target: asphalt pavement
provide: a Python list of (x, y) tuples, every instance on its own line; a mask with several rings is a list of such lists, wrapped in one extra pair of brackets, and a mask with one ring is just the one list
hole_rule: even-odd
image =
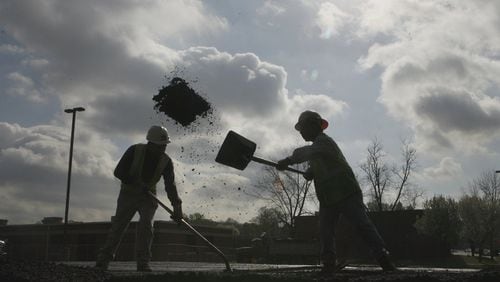
[[(224, 263), (193, 262), (152, 261), (150, 265), (154, 273), (171, 272), (224, 272), (226, 268)], [(238, 263), (231, 263), (232, 270), (238, 272), (254, 272), (258, 273), (263, 272), (291, 272), (312, 270), (319, 269), (320, 265), (295, 265), (273, 264), (260, 264)], [(400, 271), (445, 273), (468, 273), (477, 272), (478, 269), (437, 268), (421, 267), (397, 267)], [(110, 263), (108, 271), (115, 275), (136, 273), (136, 263), (133, 261), (115, 261)], [(344, 268), (349, 271), (372, 272), (381, 270), (380, 267), (372, 265), (349, 265)], [(87, 267), (93, 266), (96, 262), (80, 262), (71, 261), (69, 262), (60, 262), (69, 265)]]

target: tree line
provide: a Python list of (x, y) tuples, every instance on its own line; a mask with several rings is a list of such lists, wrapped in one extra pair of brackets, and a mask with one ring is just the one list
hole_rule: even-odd
[(490, 257), (493, 258), (497, 253), (500, 246), (500, 182), (496, 173), (492, 171), (483, 173), (479, 176), (471, 181), (466, 192), (457, 200), (452, 198), (438, 195), (424, 202), (424, 214), (417, 222), (415, 226), (419, 232), (429, 235), (436, 236), (451, 247), (455, 247), (459, 245), (467, 246), (471, 250), (472, 256), (477, 255), (481, 258), (485, 255), (484, 250), (488, 248)]

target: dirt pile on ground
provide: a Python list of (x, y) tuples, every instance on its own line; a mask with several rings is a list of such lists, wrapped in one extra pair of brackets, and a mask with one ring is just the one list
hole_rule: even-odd
[(158, 94), (153, 97), (153, 99), (156, 103), (154, 109), (165, 114), (166, 115), (183, 126), (187, 126), (194, 122), (198, 116), (202, 117), (206, 117), (210, 114), (212, 109), (210, 104), (191, 87), (189, 85), (187, 81), (179, 77), (173, 77), (170, 81), (168, 85), (161, 88)]
[(471, 282), (475, 281), (488, 282), (498, 282), (500, 277), (500, 272), (490, 271), (486, 272), (466, 273), (424, 272), (405, 271), (393, 273), (384, 273), (380, 271), (367, 272), (365, 271), (343, 271), (333, 276), (327, 277), (323, 277), (319, 275), (319, 271), (279, 272), (264, 273), (246, 272), (239, 272), (237, 271), (233, 273), (215, 272), (181, 272), (157, 274), (152, 274), (145, 276), (127, 276), (113, 277), (110, 281), (116, 282), (135, 281), (154, 281), (199, 282), (259, 282), (263, 281), (288, 282), (292, 281), (297, 282), (309, 282), (313, 281), (336, 282), (414, 282), (453, 282), (464, 281)]
[(0, 263), (0, 281), (52, 281), (56, 282), (61, 281), (73, 281), (77, 282), (96, 281), (108, 281), (112, 278), (111, 274), (89, 267), (83, 267), (71, 266), (49, 262), (37, 261), (21, 261), (13, 260), (11, 261), (4, 261)]
[(288, 282), (292, 281), (297, 282), (309, 282), (313, 281), (336, 282), (390, 282), (453, 282), (464, 281), (471, 282), (475, 281), (488, 282), (498, 282), (500, 278), (500, 272), (492, 271), (471, 273), (419, 272), (406, 271), (393, 273), (384, 273), (380, 271), (369, 272), (363, 271), (343, 271), (331, 277), (321, 277), (318, 271), (310, 271), (292, 272), (284, 271), (286, 272), (268, 273), (240, 272), (229, 273), (201, 272), (182, 272), (158, 274), (154, 274), (138, 277), (124, 276), (112, 278), (110, 281), (116, 282), (133, 281), (151, 281), (202, 282), (259, 282), (263, 281)]
[(311, 281), (348, 282), (389, 281), (398, 282), (402, 281), (437, 282), (479, 281), (486, 282), (500, 282), (500, 269), (491, 269), (468, 273), (416, 271), (407, 270), (388, 273), (377, 271), (344, 270), (331, 277), (321, 277), (319, 269), (309, 270), (296, 270), (248, 271), (236, 270), (232, 273), (211, 271), (205, 272), (194, 272), (188, 271), (143, 273), (132, 271), (116, 271), (106, 272), (89, 267), (73, 266), (49, 262), (33, 261), (2, 261), (0, 265), (0, 281), (99, 281), (113, 282), (136, 281), (165, 281), (188, 282), (217, 282), (222, 281), (231, 282), (289, 281), (302, 282)]

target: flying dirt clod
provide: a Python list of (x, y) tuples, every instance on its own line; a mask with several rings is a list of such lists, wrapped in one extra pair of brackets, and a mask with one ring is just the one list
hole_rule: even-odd
[(185, 127), (189, 125), (196, 120), (197, 116), (206, 117), (212, 110), (211, 104), (208, 102), (194, 90), (189, 85), (185, 80), (179, 77), (173, 77), (170, 81), (168, 85), (161, 88), (158, 94), (153, 97), (153, 99), (156, 103), (154, 107), (158, 112), (162, 112)]

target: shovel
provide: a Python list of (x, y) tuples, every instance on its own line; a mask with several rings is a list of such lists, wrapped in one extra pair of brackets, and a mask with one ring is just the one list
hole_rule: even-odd
[[(233, 272), (228, 261), (226, 257), (222, 251), (221, 251), (207, 239), (193, 227), (187, 222), (183, 219), (181, 218), (178, 222), (186, 227), (201, 239), (219, 255), (224, 261), (226, 267), (225, 271), (229, 272)], [(171, 209), (161, 202), (156, 195), (149, 191), (148, 190), (148, 194), (163, 208), (171, 215), (175, 214), (174, 213)]]
[[(233, 131), (229, 131), (219, 151), (215, 160), (217, 162), (240, 170), (244, 170), (246, 168), (250, 161), (254, 161), (263, 164), (275, 167), (277, 166), (277, 163), (253, 156), (256, 149), (256, 144), (250, 140), (240, 135)], [(304, 172), (288, 167), (284, 169), (296, 173), (304, 174)]]

